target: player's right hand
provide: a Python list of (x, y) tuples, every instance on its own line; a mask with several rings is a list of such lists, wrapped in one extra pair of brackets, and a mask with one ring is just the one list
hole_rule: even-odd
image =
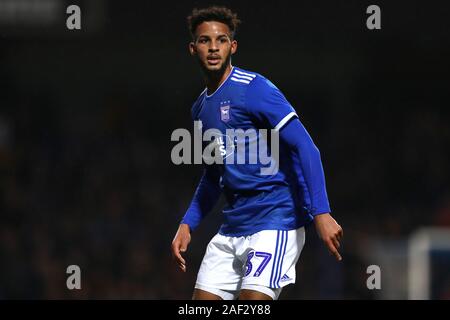
[(172, 255), (175, 260), (182, 271), (186, 273), (186, 262), (184, 258), (183, 258), (181, 254), (187, 251), (187, 248), (191, 240), (190, 230), (189, 225), (185, 224), (180, 224), (177, 232), (173, 240), (171, 248), (172, 250)]

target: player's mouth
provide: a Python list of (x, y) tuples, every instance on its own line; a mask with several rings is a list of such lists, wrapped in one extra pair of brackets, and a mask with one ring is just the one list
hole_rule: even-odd
[(220, 56), (208, 56), (207, 59), (209, 65), (215, 65), (219, 64), (221, 60)]

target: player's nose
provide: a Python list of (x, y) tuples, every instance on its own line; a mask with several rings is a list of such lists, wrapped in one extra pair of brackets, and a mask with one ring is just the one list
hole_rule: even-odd
[(214, 41), (212, 41), (209, 48), (209, 52), (214, 52), (219, 51), (219, 49), (217, 45)]

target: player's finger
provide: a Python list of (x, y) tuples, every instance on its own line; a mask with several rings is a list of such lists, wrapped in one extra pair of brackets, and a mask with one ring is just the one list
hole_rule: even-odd
[(340, 248), (340, 243), (338, 239), (336, 238), (332, 238), (332, 241), (335, 248), (338, 249)]
[(340, 225), (337, 233), (339, 237), (339, 240), (344, 236), (342, 227)]
[(179, 263), (178, 265), (180, 269), (184, 272), (186, 271), (186, 265), (185, 264)]
[(172, 252), (174, 257), (177, 261), (178, 263), (185, 264), (185, 260), (184, 259), (181, 255), (180, 253), (181, 249), (180, 248), (180, 244), (175, 244), (172, 249), (173, 249)]
[(183, 271), (185, 271), (186, 267), (186, 265), (184, 260), (181, 256), (181, 258), (177, 259), (177, 263), (179, 268)]
[(335, 256), (338, 261), (341, 261), (342, 259), (342, 258), (338, 251), (334, 245), (332, 241), (328, 241), (327, 244), (329, 251)]
[(184, 258), (183, 258), (179, 252), (177, 252), (176, 257), (179, 263), (183, 264), (184, 266), (186, 263), (186, 262)]
[[(185, 253), (187, 250), (187, 244), (181, 244), (180, 247), (179, 251), (182, 253)], [(184, 259), (183, 260), (184, 262)]]

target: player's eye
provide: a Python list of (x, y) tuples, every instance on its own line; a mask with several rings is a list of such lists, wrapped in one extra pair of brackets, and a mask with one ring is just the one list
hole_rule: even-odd
[(207, 43), (208, 40), (204, 38), (203, 38), (199, 40), (199, 44), (200, 43), (204, 44)]

